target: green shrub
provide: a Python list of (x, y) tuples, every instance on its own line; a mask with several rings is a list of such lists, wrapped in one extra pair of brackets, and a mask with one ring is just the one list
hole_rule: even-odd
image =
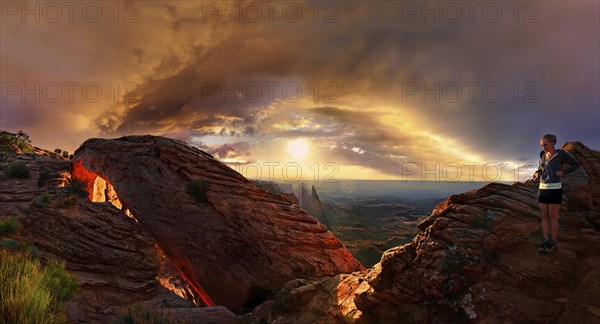
[(0, 251), (0, 292), (2, 292), (0, 299), (0, 323), (54, 323), (54, 313), (52, 309), (52, 300), (50, 292), (41, 284), (42, 268), (38, 261), (31, 260), (19, 254), (11, 254), (5, 251)]
[(88, 197), (88, 193), (86, 189), (85, 190), (86, 185), (87, 184), (83, 181), (77, 178), (72, 178), (70, 179), (69, 179), (67, 184), (64, 189), (67, 194), (71, 195), (75, 195), (83, 198), (87, 198)]
[(69, 158), (69, 152), (67, 151), (62, 151), (62, 156), (65, 158)]
[(20, 247), (19, 241), (15, 240), (16, 239), (6, 238), (8, 239), (4, 239), (0, 240), (0, 248), (12, 251), (17, 251), (21, 248)]
[(38, 259), (42, 256), (37, 246), (30, 242), (20, 242), (19, 245), (19, 250), (25, 255), (32, 259)]
[(6, 219), (7, 220), (1, 221), (0, 222), (0, 235), (4, 235), (11, 234), (15, 232), (20, 228), (20, 224), (16, 218), (12, 216), (11, 216)]
[(40, 173), (38, 180), (38, 186), (41, 187), (46, 186), (48, 182), (52, 177), (51, 173), (49, 171), (45, 170)]
[[(22, 253), (11, 253), (7, 251), (0, 251), (0, 323), (66, 323), (66, 315), (60, 312), (63, 298), (72, 297), (78, 286), (70, 284), (74, 278), (60, 266), (55, 266), (59, 263), (50, 262), (48, 266), (43, 267), (38, 260), (31, 259)], [(57, 283), (65, 286), (59, 289), (56, 288)]]
[(34, 149), (33, 146), (28, 143), (19, 142), (17, 145), (20, 149), (22, 153), (26, 153), (33, 152)]
[(51, 199), (51, 197), (49, 193), (42, 193), (39, 197), (33, 200), (33, 204), (37, 207), (40, 208), (47, 207)]
[(33, 243), (29, 242), (20, 242), (14, 239), (9, 238), (0, 240), (0, 248), (11, 251), (15, 252), (20, 251), (26, 256), (32, 259), (39, 259), (41, 255), (39, 250)]
[(76, 194), (69, 194), (62, 202), (62, 206), (73, 206), (76, 204), (78, 197)]
[(31, 141), (29, 135), (28, 135), (22, 131), (18, 131), (15, 135), (15, 139), (14, 144), (24, 153), (32, 152), (33, 150), (33, 146), (31, 145)]
[(191, 182), (187, 185), (187, 187), (186, 192), (196, 200), (196, 201), (201, 202), (205, 202), (207, 201), (206, 194), (208, 190), (208, 185), (205, 181), (201, 180), (195, 180)]
[(30, 144), (31, 142), (29, 135), (27, 134), (22, 131), (19, 131), (15, 134), (17, 145), (22, 150), (31, 148), (31, 152), (33, 149)]
[(142, 303), (138, 303), (131, 306), (125, 311), (117, 317), (117, 324), (164, 324), (177, 323), (177, 322), (173, 315), (169, 311), (164, 311), (156, 310)]
[(10, 177), (19, 178), (30, 178), (30, 173), (28, 169), (24, 163), (22, 162), (16, 161), (11, 163), (8, 167), (6, 174)]
[(73, 276), (66, 271), (65, 264), (51, 259), (46, 265), (42, 280), (49, 291), (55, 300), (61, 303), (73, 298), (76, 291), (79, 289), (79, 285)]
[[(20, 130), (17, 134), (15, 134), (5, 131), (0, 131), (0, 144), (4, 144), (13, 145), (17, 147), (24, 153), (31, 152), (33, 151), (33, 146), (29, 143), (32, 143), (28, 135)], [(10, 151), (14, 151), (12, 148)]]

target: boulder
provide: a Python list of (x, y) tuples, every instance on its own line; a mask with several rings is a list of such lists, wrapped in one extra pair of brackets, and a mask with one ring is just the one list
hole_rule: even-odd
[[(312, 216), (286, 198), (260, 190), (248, 180), (207, 153), (176, 140), (152, 136), (130, 136), (114, 140), (94, 139), (86, 140), (75, 153), (73, 160), (73, 176), (86, 180), (91, 196), (102, 201), (102, 188), (113, 188), (121, 206), (147, 230), (207, 305), (224, 305), (237, 312), (241, 312), (272, 298), (284, 283), (292, 279), (330, 276), (364, 269), (337, 238)], [(185, 190), (192, 181), (201, 181), (207, 189), (198, 200)], [(109, 185), (103, 186), (93, 185), (98, 177)]]

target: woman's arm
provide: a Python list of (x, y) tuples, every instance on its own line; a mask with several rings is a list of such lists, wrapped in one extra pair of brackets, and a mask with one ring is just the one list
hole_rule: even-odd
[(566, 168), (561, 170), (564, 174), (568, 174), (573, 172), (581, 166), (579, 162), (568, 152), (566, 151), (562, 151), (560, 162), (562, 168), (562, 164), (565, 163), (569, 164), (569, 167)]

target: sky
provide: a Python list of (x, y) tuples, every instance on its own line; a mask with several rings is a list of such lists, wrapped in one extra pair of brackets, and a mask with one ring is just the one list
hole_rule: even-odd
[(2, 1), (0, 11), (0, 78), (1, 84), (0, 129), (27, 132), (36, 146), (73, 152), (84, 140), (94, 137), (114, 138), (125, 135), (152, 134), (179, 139), (208, 152), (247, 177), (264, 180), (283, 180), (390, 179), (443, 181), (523, 181), (536, 167), (540, 136), (551, 132), (558, 137), (557, 147), (568, 141), (579, 141), (593, 149), (600, 150), (600, 5), (598, 1), (472, 1), (460, 2), (424, 1), (78, 1), (68, 2)]

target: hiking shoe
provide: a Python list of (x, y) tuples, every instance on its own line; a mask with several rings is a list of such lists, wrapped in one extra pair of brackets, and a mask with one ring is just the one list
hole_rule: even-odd
[(557, 243), (556, 241), (551, 239), (549, 242), (548, 246), (546, 247), (546, 251), (547, 253), (551, 253), (557, 250)]
[(550, 246), (550, 240), (548, 239), (544, 239), (538, 248), (539, 253), (540, 252), (547, 253)]

